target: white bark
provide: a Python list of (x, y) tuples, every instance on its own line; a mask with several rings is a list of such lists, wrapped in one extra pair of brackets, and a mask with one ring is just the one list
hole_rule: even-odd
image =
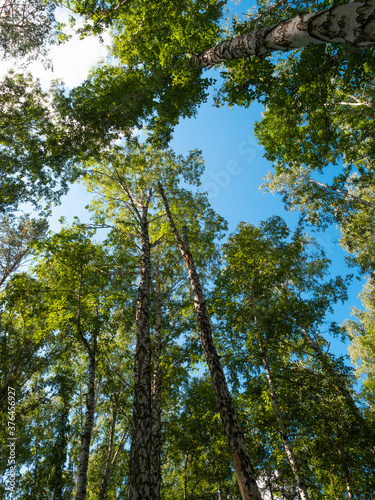
[(288, 51), (306, 46), (329, 43), (350, 44), (359, 47), (364, 47), (375, 45), (375, 0), (368, 0), (364, 2), (355, 2), (338, 5), (332, 8), (313, 13), (302, 13), (291, 19), (237, 36), (214, 47), (206, 50), (190, 59), (190, 66), (197, 68), (205, 68), (232, 59), (246, 58), (253, 55), (261, 56), (276, 51)]
[(136, 329), (137, 339), (134, 370), (134, 387), (133, 420), (129, 466), (129, 475), (128, 500), (144, 500), (151, 497), (151, 464), (150, 460), (152, 436), (151, 430), (151, 346), (149, 316), (149, 301), (151, 277), (151, 268), (150, 245), (148, 229), (148, 210), (151, 194), (142, 208), (141, 229), (142, 250), (141, 265), (141, 277), (138, 292), (136, 312)]
[(299, 468), (298, 462), (293, 450), (284, 421), (278, 398), (268, 362), (259, 335), (258, 336), (258, 343), (261, 357), (266, 373), (267, 380), (271, 396), (272, 403), (274, 411), (279, 428), (280, 435), (294, 476), (296, 481), (301, 500), (310, 500)]

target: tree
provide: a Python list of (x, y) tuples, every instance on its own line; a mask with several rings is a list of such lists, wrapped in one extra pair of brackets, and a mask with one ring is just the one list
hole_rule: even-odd
[(365, 310), (355, 308), (352, 313), (356, 316), (357, 320), (347, 320), (345, 323), (345, 328), (350, 336), (351, 342), (349, 349), (352, 361), (356, 368), (356, 376), (363, 379), (363, 396), (368, 405), (366, 409), (369, 418), (373, 423), (374, 399), (374, 394), (375, 390), (374, 383), (374, 344), (373, 339), (374, 315), (373, 311), (374, 297), (374, 286), (373, 279), (369, 278), (360, 296)]
[(46, 55), (46, 46), (57, 39), (57, 34), (59, 27), (55, 21), (54, 12), (56, 5), (54, 1), (32, 0), (5, 0), (0, 7), (0, 47), (4, 58), (21, 58), (26, 56), (33, 58)]
[(260, 495), (254, 475), (254, 470), (247, 451), (244, 437), (228, 387), (223, 369), (213, 341), (210, 321), (207, 310), (205, 298), (201, 284), (190, 249), (186, 226), (182, 227), (183, 233), (182, 239), (177, 230), (162, 183), (158, 181), (158, 188), (166, 209), (167, 218), (189, 273), (190, 282), (194, 297), (194, 306), (196, 311), (201, 345), (210, 371), (211, 379), (222, 422), (224, 427), (237, 476), (238, 485), (243, 499), (260, 499)]
[[(320, 488), (329, 488), (329, 482), (318, 473), (323, 461), (330, 474), (340, 474), (342, 491), (350, 487), (352, 492), (364, 492), (356, 476), (362, 473), (363, 464), (369, 461), (370, 467), (364, 474), (370, 474), (374, 466), (371, 449), (374, 441), (371, 422), (366, 419), (355, 403), (347, 366), (322, 350), (326, 342), (319, 332), (325, 321), (325, 316), (332, 303), (345, 297), (345, 281), (340, 278), (325, 281), (329, 262), (322, 253), (312, 251), (308, 240), (299, 229), (291, 236), (285, 223), (277, 216), (261, 224), (259, 228), (243, 223), (224, 246), (225, 266), (218, 276), (215, 290), (218, 327), (217, 332), (224, 332), (219, 345), (225, 354), (224, 359), (237, 385), (254, 386), (248, 393), (255, 395), (255, 400), (261, 401), (256, 387), (268, 385), (268, 403), (274, 414), (272, 426), (277, 428), (283, 446), (301, 498), (315, 495)], [(319, 446), (326, 448), (321, 441), (322, 435), (332, 435), (331, 445), (335, 451), (331, 454), (329, 466), (327, 456), (319, 452)], [(270, 433), (270, 424), (263, 428), (261, 422), (268, 418), (250, 401), (251, 406), (259, 416), (257, 426), (259, 432)], [(319, 402), (326, 404), (330, 411), (320, 414)], [(273, 436), (270, 446), (279, 452)], [(337, 404), (332, 402), (332, 391), (336, 392)], [(349, 424), (351, 428), (350, 434), (344, 430)], [(321, 381), (320, 386), (315, 384), (317, 376)], [(322, 426), (333, 430), (322, 432)], [(356, 440), (362, 443), (356, 447)], [(342, 418), (346, 423), (342, 427)]]
[(367, 3), (356, 2), (336, 5), (328, 9), (312, 13), (302, 13), (294, 18), (235, 37), (228, 41), (222, 42), (216, 47), (207, 49), (198, 55), (191, 58), (190, 63), (192, 67), (204, 68), (233, 59), (242, 59), (253, 55), (260, 56), (266, 55), (273, 51), (290, 51), (294, 49), (314, 45), (332, 43), (340, 43), (351, 44), (361, 47), (367, 47), (374, 44), (374, 24), (373, 17), (375, 5), (371, 1)]
[(31, 253), (33, 243), (41, 239), (45, 234), (47, 227), (47, 222), (43, 219), (38, 220), (31, 219), (29, 215), (22, 216), (18, 219), (14, 216), (7, 214), (0, 219), (1, 223), (0, 232), (0, 286), (2, 288), (12, 273), (16, 272), (22, 264), (27, 256)]
[[(112, 154), (105, 155), (99, 163), (93, 162), (87, 176), (88, 187), (103, 194), (106, 200), (106, 204), (96, 203), (97, 221), (103, 223), (110, 221), (115, 230), (139, 242), (140, 258), (140, 281), (138, 291), (136, 320), (137, 340), (134, 369), (134, 399), (133, 426), (129, 478), (128, 498), (138, 498), (150, 495), (151, 479), (151, 470), (150, 457), (152, 448), (151, 351), (151, 342), (149, 313), (151, 278), (151, 251), (163, 241), (165, 229), (159, 222), (163, 208), (161, 201), (155, 196), (158, 180), (163, 179), (173, 197), (180, 200), (185, 217), (193, 221), (193, 226), (197, 236), (202, 234), (201, 224), (205, 232), (200, 248), (203, 255), (209, 255), (213, 237), (222, 230), (224, 222), (209, 209), (205, 196), (193, 198), (189, 192), (179, 187), (180, 180), (193, 184), (199, 183), (199, 177), (202, 167), (202, 160), (198, 151), (191, 152), (186, 160), (170, 151), (161, 152), (144, 145), (133, 144), (124, 149), (115, 149)], [(202, 212), (202, 219), (198, 221), (196, 215), (198, 209)], [(207, 228), (202, 222), (207, 218)]]
[(43, 203), (56, 203), (61, 195), (67, 192), (69, 182), (77, 178), (78, 171), (73, 162), (74, 153), (77, 153), (77, 146), (80, 150), (79, 142), (74, 143), (74, 136), (68, 137), (64, 132), (64, 128), (59, 120), (57, 111), (53, 109), (51, 97), (41, 89), (40, 82), (33, 79), (31, 75), (16, 74), (11, 70), (0, 83), (0, 91), (2, 96), (0, 104), (0, 168), (2, 172), (0, 183), (0, 212), (4, 212), (17, 209), (21, 203), (31, 202), (38, 208), (44, 208)]
[[(133, 427), (131, 444), (128, 498), (145, 498), (150, 495), (151, 481), (151, 466), (150, 459), (152, 446), (151, 383), (151, 342), (149, 312), (151, 281), (151, 251), (159, 242), (159, 238), (151, 235), (149, 227), (152, 221), (158, 220), (158, 216), (152, 214), (157, 208), (157, 204), (151, 209), (155, 202), (155, 182), (160, 176), (169, 178), (169, 183), (176, 189), (176, 184), (182, 175), (191, 183), (200, 167), (200, 158), (196, 152), (192, 153), (186, 161), (170, 152), (160, 153), (144, 146), (129, 145), (125, 150), (115, 149), (112, 154), (105, 155), (99, 163), (92, 162), (92, 169), (87, 178), (88, 186), (102, 193), (108, 202), (103, 206), (98, 205), (98, 222), (111, 221), (115, 230), (139, 242), (140, 254), (140, 279), (138, 290), (136, 312), (136, 348), (134, 368), (134, 396)], [(190, 173), (188, 167), (192, 169)]]
[(70, 334), (86, 355), (88, 359), (88, 364), (86, 376), (86, 413), (81, 432), (80, 454), (76, 485), (76, 499), (85, 500), (87, 487), (87, 475), (90, 447), (94, 425), (94, 420), (96, 401), (97, 368), (100, 344), (104, 341), (106, 326), (111, 315), (111, 310), (117, 298), (112, 286), (117, 277), (112, 272), (113, 259), (106, 254), (102, 246), (91, 243), (89, 237), (93, 237), (93, 231), (83, 230), (77, 225), (71, 228), (66, 228), (49, 239), (43, 246), (44, 255), (36, 270), (40, 279), (48, 290), (50, 304), (50, 326), (54, 329), (59, 329), (65, 335)]

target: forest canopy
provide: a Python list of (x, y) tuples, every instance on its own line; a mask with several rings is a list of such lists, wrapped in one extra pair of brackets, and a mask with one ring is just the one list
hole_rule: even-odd
[[(286, 500), (373, 499), (375, 492), (374, 282), (375, 278), (374, 95), (375, 0), (360, 2), (258, 1), (251, 6), (215, 0), (131, 0), (89, 1), (5, 0), (0, 6), (0, 55), (14, 66), (0, 80), (0, 437), (1, 497), (14, 499), (99, 500), (199, 499)], [(298, 212), (298, 223), (291, 227), (279, 213), (251, 220), (247, 213), (230, 234), (226, 219), (213, 208), (211, 198), (202, 185), (206, 158), (185, 136), (186, 155), (173, 150), (173, 134), (181, 122), (197, 117), (212, 94), (217, 107), (249, 108), (254, 101), (264, 106), (254, 130), (270, 169), (261, 189), (280, 195), (287, 211)], [(72, 89), (56, 79), (47, 90), (32, 72), (32, 60), (39, 59), (48, 67), (51, 47), (68, 42), (71, 37), (109, 39), (107, 57), (88, 69), (85, 79)], [(61, 219), (60, 226), (49, 229), (51, 213), (71, 187), (78, 185), (90, 194), (90, 223), (80, 221), (78, 209), (73, 220)], [(317, 242), (316, 233), (330, 230), (336, 225), (349, 268), (335, 276), (329, 256)], [(349, 321), (353, 298), (350, 286), (355, 277), (363, 281), (362, 308), (355, 307)], [(341, 339), (351, 356), (340, 356), (330, 344)], [(337, 319), (337, 304), (344, 306), (346, 321)]]

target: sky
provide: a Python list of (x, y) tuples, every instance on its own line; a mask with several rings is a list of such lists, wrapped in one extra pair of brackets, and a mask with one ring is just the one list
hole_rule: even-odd
[[(292, 229), (298, 221), (298, 214), (286, 212), (280, 196), (261, 192), (258, 187), (263, 183), (263, 178), (271, 168), (270, 164), (263, 156), (263, 149), (257, 143), (254, 136), (254, 122), (261, 119), (262, 107), (256, 103), (247, 108), (214, 108), (211, 94), (207, 102), (201, 106), (195, 118), (182, 120), (175, 130), (171, 147), (177, 154), (187, 154), (190, 149), (201, 149), (206, 167), (202, 180), (201, 190), (208, 192), (210, 202), (214, 210), (228, 221), (229, 231), (233, 232), (241, 221), (257, 224), (273, 215), (282, 216)], [(82, 82), (90, 68), (106, 55), (106, 47), (92, 37), (81, 40), (74, 36), (71, 41), (63, 45), (52, 48), (50, 55), (53, 62), (53, 72), (45, 69), (41, 63), (33, 63), (29, 68), (41, 81), (43, 87), (48, 88), (51, 79), (62, 79), (68, 88), (73, 88)], [(63, 199), (62, 204), (54, 209), (50, 228), (55, 231), (59, 230), (58, 218), (65, 216), (70, 223), (75, 215), (85, 222), (89, 222), (89, 213), (84, 209), (92, 197), (81, 186), (75, 185)], [(333, 275), (351, 272), (344, 266), (344, 253), (338, 243), (338, 232), (334, 227), (323, 233), (315, 233), (314, 236), (333, 262)], [(355, 280), (350, 289), (349, 301), (344, 305), (338, 304), (331, 319), (341, 323), (350, 316), (350, 309), (352, 305), (361, 306), (357, 296), (361, 289), (363, 282)], [(346, 353), (346, 347), (334, 339), (330, 350), (341, 355)], [(58, 8), (57, 15), (61, 21), (67, 18), (67, 13)], [(0, 61), (0, 72), (6, 72), (8, 64)], [(210, 69), (210, 77), (216, 70)]]

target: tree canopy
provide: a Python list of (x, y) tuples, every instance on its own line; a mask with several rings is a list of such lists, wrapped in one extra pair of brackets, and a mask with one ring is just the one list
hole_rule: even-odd
[[(46, 57), (48, 44), (68, 40), (68, 28), (55, 20), (57, 6), (71, 15), (70, 28), (81, 36), (110, 37), (108, 57), (89, 70), (84, 82), (70, 89), (56, 80), (47, 91), (33, 75), (11, 71), (0, 81), (0, 358), (1, 494), (21, 499), (98, 500), (191, 499), (296, 500), (345, 498), (371, 500), (375, 490), (374, 351), (373, 347), (374, 269), (374, 43), (374, 2), (317, 2), (259, 1), (254, 9), (225, 21), (227, 1), (207, 0), (28, 1), (5, 1), (0, 8), (0, 45), (5, 58)], [(226, 220), (211, 207), (209, 196), (200, 188), (205, 159), (197, 148), (182, 156), (169, 147), (178, 121), (195, 117), (214, 83), (208, 70), (220, 62), (222, 70), (215, 104), (248, 107), (256, 100), (265, 107), (254, 131), (272, 167), (263, 189), (281, 193), (287, 209), (300, 211), (299, 224), (291, 229), (279, 214), (257, 224), (244, 219), (229, 236)], [(61, 227), (48, 232), (49, 214), (73, 183), (77, 182), (92, 195), (90, 223), (61, 221)], [(311, 227), (318, 231), (337, 224), (352, 272), (332, 277), (330, 260), (309, 233)], [(353, 309), (356, 319), (337, 325), (335, 304), (347, 304), (351, 279), (366, 272), (368, 281), (362, 295), (363, 309)], [(348, 343), (352, 361), (331, 351), (332, 337)]]

